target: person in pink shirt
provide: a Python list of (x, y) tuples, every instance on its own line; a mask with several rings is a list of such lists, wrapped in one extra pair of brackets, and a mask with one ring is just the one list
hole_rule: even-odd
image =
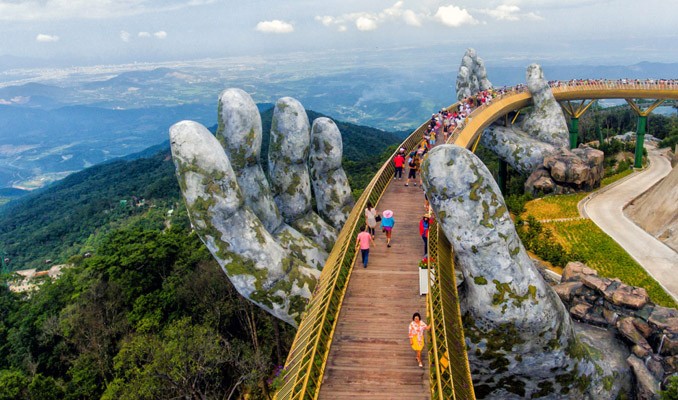
[(362, 257), (362, 261), (364, 268), (367, 268), (368, 262), (370, 243), (374, 244), (374, 241), (369, 233), (365, 231), (365, 227), (364, 225), (360, 227), (360, 233), (357, 235), (356, 250), (360, 249)]

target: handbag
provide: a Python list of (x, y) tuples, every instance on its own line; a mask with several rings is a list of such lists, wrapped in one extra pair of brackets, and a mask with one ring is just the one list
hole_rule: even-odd
[(380, 215), (377, 215), (375, 218), (375, 220), (376, 222), (380, 222), (382, 219)]

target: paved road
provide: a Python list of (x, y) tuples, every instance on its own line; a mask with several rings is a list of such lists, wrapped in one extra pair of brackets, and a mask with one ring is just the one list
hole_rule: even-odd
[(624, 215), (623, 207), (669, 173), (671, 169), (670, 163), (667, 159), (656, 154), (649, 149), (650, 166), (645, 170), (635, 174), (628, 179), (616, 185), (612, 185), (599, 191), (585, 201), (580, 209), (604, 231), (616, 241), (664, 287), (678, 301), (678, 254), (673, 250), (639, 227)]

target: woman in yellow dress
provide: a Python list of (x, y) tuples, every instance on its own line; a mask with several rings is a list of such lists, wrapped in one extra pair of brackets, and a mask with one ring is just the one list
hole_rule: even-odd
[(410, 344), (412, 348), (416, 353), (416, 358), (420, 367), (423, 367), (421, 356), (421, 353), (424, 347), (424, 330), (430, 330), (430, 326), (423, 322), (419, 313), (414, 313), (413, 317), (413, 321), (409, 324), (409, 332)]

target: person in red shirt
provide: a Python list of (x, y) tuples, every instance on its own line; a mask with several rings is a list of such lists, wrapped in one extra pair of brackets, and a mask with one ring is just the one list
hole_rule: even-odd
[(395, 168), (394, 180), (397, 179), (402, 179), (402, 175), (403, 167), (405, 162), (405, 158), (403, 154), (402, 153), (398, 153), (393, 160)]
[(370, 234), (365, 231), (365, 226), (360, 226), (360, 232), (357, 236), (356, 246), (356, 250), (360, 249), (362, 257), (362, 261), (364, 268), (367, 268), (368, 262), (370, 243), (375, 244)]
[(429, 214), (425, 214), (420, 221), (419, 228), (420, 235), (424, 243), (424, 256), (426, 256), (428, 252), (428, 239), (429, 231), (431, 223)]

